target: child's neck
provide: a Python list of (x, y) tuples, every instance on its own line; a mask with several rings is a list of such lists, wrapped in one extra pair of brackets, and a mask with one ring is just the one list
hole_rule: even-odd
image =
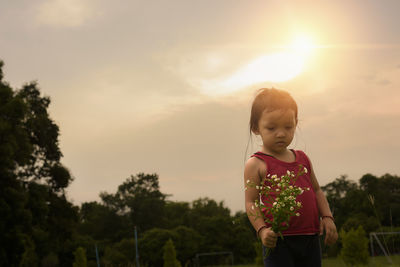
[(292, 150), (287, 149), (283, 151), (280, 153), (275, 152), (268, 150), (264, 148), (262, 148), (261, 152), (262, 152), (271, 156), (272, 156), (277, 159), (286, 162), (294, 162), (296, 159), (295, 155)]

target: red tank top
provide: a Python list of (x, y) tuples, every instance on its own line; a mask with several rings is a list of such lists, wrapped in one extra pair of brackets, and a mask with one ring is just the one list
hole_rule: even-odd
[[(305, 191), (297, 197), (297, 201), (301, 201), (302, 205), (299, 211), (300, 217), (294, 216), (289, 220), (289, 228), (281, 233), (284, 235), (314, 234), (319, 232), (319, 214), (317, 206), (315, 193), (312, 186), (310, 175), (311, 166), (308, 158), (304, 152), (299, 150), (292, 150), (295, 155), (295, 161), (290, 163), (279, 160), (272, 156), (259, 152), (252, 155), (252, 157), (256, 157), (262, 160), (266, 163), (267, 169), (266, 175), (270, 174), (271, 176), (275, 174), (279, 177), (286, 174), (288, 169), (290, 171), (298, 172), (298, 167), (300, 164), (307, 168), (308, 172), (297, 178), (295, 185), (302, 188), (309, 187), (310, 191)], [(267, 214), (265, 210), (263, 210), (265, 216), (272, 219), (270, 214)], [(267, 205), (270, 204), (265, 201), (262, 202)]]

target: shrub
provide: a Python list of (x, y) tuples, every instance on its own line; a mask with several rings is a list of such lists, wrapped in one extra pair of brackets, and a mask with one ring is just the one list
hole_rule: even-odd
[(170, 238), (165, 244), (163, 248), (164, 254), (163, 252), (164, 265), (162, 266), (167, 267), (181, 267), (181, 266), (180, 262), (176, 259), (176, 253), (174, 245), (172, 240)]
[(255, 261), (255, 265), (258, 266), (264, 266), (263, 258), (264, 260), (263, 253), (263, 247), (261, 242), (259, 241), (257, 241), (253, 243), (256, 254)]
[(86, 250), (83, 248), (82, 247), (78, 247), (75, 251), (74, 254), (75, 259), (73, 265), (73, 267), (87, 267)]
[(342, 244), (343, 246), (341, 251), (340, 256), (346, 264), (351, 266), (358, 265), (367, 265), (369, 260), (368, 245), (368, 239), (366, 238), (366, 234), (362, 226), (359, 226), (355, 231), (353, 228), (346, 232), (342, 229), (340, 232), (340, 236), (342, 240)]

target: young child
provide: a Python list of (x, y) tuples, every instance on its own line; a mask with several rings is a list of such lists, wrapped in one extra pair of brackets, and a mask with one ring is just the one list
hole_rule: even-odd
[(272, 267), (277, 266), (287, 267), (296, 266), (306, 267), (321, 266), (321, 253), (318, 232), (321, 236), (325, 230), (325, 244), (332, 244), (336, 242), (338, 236), (334, 220), (327, 201), (317, 181), (310, 161), (303, 151), (288, 149), (293, 139), (298, 120), (298, 112), (296, 103), (288, 92), (271, 88), (273, 89), (261, 89), (253, 101), (250, 120), (250, 133), (261, 136), (262, 144), (261, 150), (250, 157), (245, 164), (244, 176), (245, 186), (248, 180), (258, 184), (269, 174), (281, 176), (286, 174), (287, 170), (297, 173), (300, 164), (306, 167), (309, 171), (298, 178), (295, 182), (296, 186), (311, 188), (297, 197), (297, 201), (302, 201), (302, 207), (299, 211), (300, 217), (293, 216), (289, 222), (289, 228), (282, 232), (284, 239), (278, 238), (278, 234), (273, 232), (268, 224), (260, 217), (254, 216), (254, 211), (265, 216), (269, 216), (266, 211), (254, 206), (254, 201), (260, 198), (258, 188), (248, 188), (245, 192), (245, 205), (248, 216), (264, 247), (273, 248), (268, 257), (264, 258), (264, 266)]

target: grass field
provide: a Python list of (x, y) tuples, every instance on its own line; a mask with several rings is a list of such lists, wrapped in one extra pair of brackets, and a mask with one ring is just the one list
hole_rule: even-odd
[[(395, 255), (390, 257), (393, 263), (391, 264), (390, 265), (384, 256), (375, 257), (371, 257), (368, 265), (366, 266), (373, 267), (380, 267), (389, 266), (396, 267), (400, 267), (400, 255)], [(325, 267), (330, 267), (345, 266), (344, 262), (339, 258), (327, 258), (322, 261), (322, 266)]]
[[(366, 266), (371, 267), (384, 267), (388, 266), (395, 267), (400, 267), (400, 255), (393, 255), (395, 256), (391, 256), (391, 258), (393, 262), (393, 264), (389, 264), (384, 256), (382, 256), (370, 258), (369, 264)], [(322, 267), (341, 267), (345, 266), (344, 262), (339, 258), (328, 258), (322, 260)], [(235, 265), (235, 267), (257, 267), (259, 266), (253, 265)]]

